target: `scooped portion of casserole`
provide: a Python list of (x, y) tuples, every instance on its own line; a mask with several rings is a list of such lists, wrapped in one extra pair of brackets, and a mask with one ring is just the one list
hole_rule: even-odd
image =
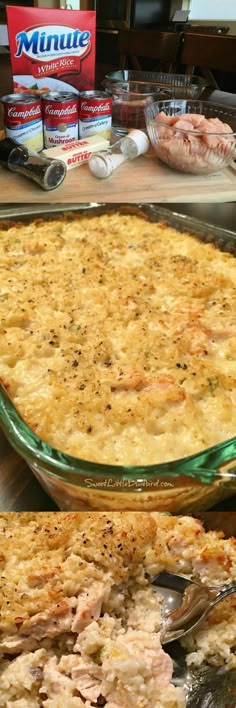
[(140, 216), (115, 212), (100, 216), (64, 217), (53, 220), (39, 220), (27, 225), (20, 223), (0, 232), (0, 262), (1, 266), (0, 305), (1, 328), (0, 339), (0, 376), (20, 413), (33, 431), (54, 447), (78, 458), (107, 464), (144, 465), (166, 462), (192, 454), (235, 436), (236, 425), (236, 259), (230, 254), (161, 223), (152, 223)]
[[(1, 562), (0, 613), (0, 708), (125, 708), (184, 708), (186, 704), (185, 688), (174, 684), (172, 659), (162, 647), (160, 637), (162, 600), (150, 582), (154, 575), (163, 569), (196, 576), (204, 583), (216, 586), (236, 578), (236, 543), (234, 538), (225, 539), (222, 532), (205, 532), (201, 521), (188, 517), (173, 517), (155, 513), (119, 512), (109, 513), (4, 513), (0, 515)], [(234, 650), (236, 631), (236, 600), (232, 595), (217, 606), (201, 628), (183, 641), (188, 652), (188, 662), (199, 666), (204, 660), (216, 666), (236, 667)]]

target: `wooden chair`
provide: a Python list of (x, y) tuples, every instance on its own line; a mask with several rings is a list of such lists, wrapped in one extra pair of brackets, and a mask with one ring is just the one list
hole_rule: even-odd
[(165, 32), (150, 30), (138, 30), (132, 29), (130, 30), (120, 30), (118, 34), (118, 46), (120, 61), (119, 69), (131, 68), (137, 70), (141, 70), (147, 67), (143, 67), (140, 62), (142, 58), (155, 60), (155, 64), (151, 70), (156, 70), (172, 72), (176, 61), (180, 40), (180, 33)]
[(230, 28), (226, 26), (200, 25), (186, 25), (184, 28), (184, 32), (189, 32), (197, 34), (205, 34), (222, 35), (228, 34)]
[(185, 69), (186, 73), (191, 75), (196, 67), (198, 74), (200, 69), (204, 77), (208, 80), (211, 87), (215, 88), (219, 88), (217, 82), (212, 74), (212, 70), (218, 70), (226, 72), (236, 72), (236, 36), (224, 35), (210, 35), (184, 32), (181, 37), (181, 41), (178, 61)]
[(10, 55), (7, 53), (1, 53), (0, 56), (1, 75), (0, 86), (0, 95), (2, 96), (12, 92), (13, 90), (13, 80), (12, 75)]
[[(11, 66), (10, 55), (6, 53), (4, 54), (0, 53), (1, 78), (0, 81), (0, 95), (1, 97), (8, 94), (13, 92), (13, 83)], [(0, 133), (3, 129), (4, 124), (3, 117), (3, 106), (0, 102)], [(0, 137), (4, 137), (1, 134)]]

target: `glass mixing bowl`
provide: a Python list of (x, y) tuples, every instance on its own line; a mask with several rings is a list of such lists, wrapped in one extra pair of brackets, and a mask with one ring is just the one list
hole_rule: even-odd
[[(168, 100), (155, 102), (145, 108), (145, 115), (147, 131), (157, 157), (171, 168), (183, 172), (195, 174), (211, 174), (223, 169), (231, 163), (236, 157), (236, 108), (231, 108), (218, 104), (213, 105), (207, 102), (192, 100), (173, 100)], [(192, 116), (204, 116), (208, 119), (218, 119), (229, 126), (232, 132), (226, 128), (224, 132), (212, 123), (212, 130), (209, 124), (204, 128), (192, 126), (189, 131), (187, 118), (175, 126), (168, 123), (168, 119), (179, 118), (188, 114)]]
[(122, 136), (126, 134), (129, 130), (134, 129), (146, 130), (146, 126), (144, 112), (144, 108), (150, 104), (158, 100), (162, 100), (170, 98), (173, 93), (169, 90), (163, 90), (154, 83), (130, 81), (112, 82), (106, 79), (103, 83), (104, 88), (112, 95), (112, 130), (115, 135)]
[[(11, 445), (26, 461), (45, 490), (54, 500), (61, 510), (119, 510), (148, 511), (155, 510), (177, 513), (207, 510), (219, 501), (236, 493), (236, 436), (201, 452), (169, 463), (144, 466), (141, 459), (137, 467), (109, 465), (94, 463), (67, 455), (52, 447), (37, 436), (22, 419), (3, 386), (0, 390), (0, 424)], [(163, 221), (181, 231), (187, 231), (198, 236), (202, 241), (215, 243), (220, 249), (236, 255), (236, 235), (185, 216), (176, 214), (154, 205), (95, 205), (82, 205), (72, 209), (77, 213), (81, 211), (96, 215), (116, 209), (143, 214), (152, 221)], [(58, 207), (53, 204), (50, 212), (40, 209), (27, 217), (27, 206), (25, 215), (16, 215), (16, 221), (27, 222), (37, 217), (48, 219), (62, 215), (66, 210), (65, 206)], [(12, 221), (12, 213), (7, 217)], [(67, 210), (71, 211), (70, 204)]]

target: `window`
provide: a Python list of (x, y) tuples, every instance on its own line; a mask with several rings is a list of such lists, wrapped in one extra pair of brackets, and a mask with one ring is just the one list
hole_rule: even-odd
[(190, 7), (189, 20), (201, 20), (232, 21), (236, 20), (236, 0), (217, 0), (190, 0)]

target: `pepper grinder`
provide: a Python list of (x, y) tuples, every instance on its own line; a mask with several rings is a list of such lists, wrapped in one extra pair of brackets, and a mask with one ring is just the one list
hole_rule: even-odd
[(0, 141), (0, 164), (12, 171), (23, 175), (34, 181), (47, 191), (55, 189), (62, 183), (66, 175), (66, 166), (62, 161), (55, 159), (51, 159), (30, 151), (23, 145), (10, 138), (5, 138)]

